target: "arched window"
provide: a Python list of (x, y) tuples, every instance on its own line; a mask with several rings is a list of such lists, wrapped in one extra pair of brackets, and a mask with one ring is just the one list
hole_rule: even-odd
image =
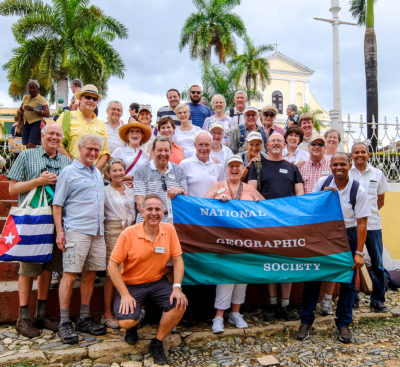
[(278, 110), (279, 112), (279, 114), (283, 114), (283, 96), (281, 92), (276, 90), (272, 94), (272, 104), (274, 104)]

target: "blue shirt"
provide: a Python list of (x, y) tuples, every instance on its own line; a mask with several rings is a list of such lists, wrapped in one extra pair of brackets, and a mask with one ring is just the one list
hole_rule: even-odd
[(91, 235), (104, 235), (104, 185), (100, 171), (93, 165), (92, 169), (75, 159), (72, 164), (64, 168), (59, 175), (53, 200), (53, 205), (57, 205), (63, 207), (63, 214), (64, 228), (68, 228), (81, 233)]
[(204, 121), (206, 118), (212, 116), (212, 112), (211, 112), (210, 108), (202, 104), (194, 104), (190, 102), (186, 104), (190, 107), (190, 111), (192, 124), (201, 128), (203, 127)]

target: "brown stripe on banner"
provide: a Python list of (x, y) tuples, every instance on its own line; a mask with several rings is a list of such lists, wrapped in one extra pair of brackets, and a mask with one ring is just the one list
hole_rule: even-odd
[(174, 224), (184, 253), (209, 253), (232, 254), (248, 253), (261, 254), (275, 254), (290, 257), (308, 257), (323, 256), (350, 251), (347, 235), (343, 220), (334, 221), (315, 224), (292, 226), (257, 228), (231, 228), (221, 227)]

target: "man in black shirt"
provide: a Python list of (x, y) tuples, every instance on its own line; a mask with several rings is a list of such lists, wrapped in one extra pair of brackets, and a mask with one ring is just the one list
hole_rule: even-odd
[[(280, 133), (272, 133), (267, 142), (268, 152), (267, 158), (261, 158), (262, 167), (261, 171), (256, 169), (254, 163), (251, 165), (249, 175), (249, 184), (256, 188), (259, 181), (261, 187), (260, 191), (265, 199), (274, 199), (304, 194), (303, 181), (301, 174), (296, 166), (283, 159), (282, 154), (285, 145), (284, 138)], [(270, 303), (266, 310), (264, 317), (266, 321), (270, 321), (276, 318), (283, 318), (287, 320), (295, 320), (299, 319), (299, 315), (289, 307), (289, 300), (291, 288), (291, 283), (281, 283), (281, 307), (278, 307), (277, 296), (277, 284), (268, 284), (269, 289)]]

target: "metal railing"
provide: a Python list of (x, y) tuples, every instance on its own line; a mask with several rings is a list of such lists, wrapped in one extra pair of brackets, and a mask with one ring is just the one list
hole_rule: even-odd
[[(397, 117), (395, 123), (388, 123), (386, 116), (383, 122), (376, 123), (373, 117), (371, 122), (364, 122), (361, 114), (359, 121), (351, 121), (350, 115), (348, 115), (347, 121), (342, 121), (342, 146), (345, 152), (350, 152), (354, 143), (359, 142), (365, 143), (369, 148), (371, 155), (369, 160), (372, 165), (380, 169), (384, 172), (387, 179), (391, 182), (400, 182), (400, 124)], [(367, 130), (370, 126), (373, 135), (368, 139)]]

